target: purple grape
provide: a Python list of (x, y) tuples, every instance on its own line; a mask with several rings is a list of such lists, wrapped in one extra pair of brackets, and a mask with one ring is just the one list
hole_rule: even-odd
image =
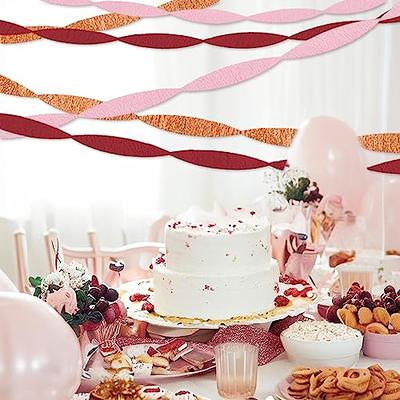
[(99, 300), (101, 296), (101, 292), (99, 288), (95, 287), (93, 287), (89, 289), (89, 293), (95, 300)]
[(105, 300), (99, 300), (96, 305), (94, 309), (102, 313), (108, 308), (109, 304), (109, 302)]
[(375, 303), (372, 299), (366, 298), (368, 299), (364, 299), (364, 306), (370, 309), (371, 309), (375, 308), (376, 304)]
[(334, 297), (333, 297), (332, 301), (333, 305), (335, 305), (339, 307), (342, 307), (344, 303), (344, 298), (343, 298), (340, 296), (336, 296)]
[(119, 296), (118, 292), (115, 289), (109, 288), (106, 294), (105, 299), (111, 302), (113, 302), (117, 300)]
[(364, 290), (358, 295), (360, 299), (372, 299), (372, 297), (371, 293), (365, 290)]
[(386, 286), (384, 289), (384, 293), (387, 293), (385, 294), (393, 292), (396, 294), (396, 291), (394, 287), (390, 285)]
[(341, 307), (335, 306), (337, 305), (333, 305), (329, 307), (327, 311), (326, 318), (329, 322), (337, 323), (341, 322), (340, 321), (337, 315), (337, 310)]
[(400, 295), (396, 297), (395, 301), (397, 306), (400, 308)]
[(397, 313), (399, 310), (397, 306), (395, 305), (397, 304), (393, 304), (387, 307), (386, 308), (386, 309), (390, 315)]
[(374, 302), (376, 307), (382, 307), (383, 305), (383, 303), (381, 299), (376, 299)]
[(102, 283), (99, 287), (100, 293), (101, 293), (101, 297), (105, 297), (107, 293), (108, 289), (107, 285), (103, 284)]

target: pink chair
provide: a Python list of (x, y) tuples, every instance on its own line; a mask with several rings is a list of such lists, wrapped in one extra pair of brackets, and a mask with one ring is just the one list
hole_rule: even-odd
[(27, 258), (27, 249), (25, 231), (23, 230), (19, 230), (14, 233), (14, 238), (16, 255), (17, 267), (17, 287), (20, 292), (31, 294), (31, 289), (29, 283), (28, 277)]
[(170, 216), (166, 215), (162, 215), (158, 218), (150, 225), (146, 239), (147, 240), (151, 242), (163, 242), (164, 240), (165, 232), (164, 234), (165, 226), (167, 223), (171, 218)]

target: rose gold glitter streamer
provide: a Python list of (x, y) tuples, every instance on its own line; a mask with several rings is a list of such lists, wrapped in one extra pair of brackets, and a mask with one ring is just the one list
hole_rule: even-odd
[[(297, 130), (293, 128), (258, 128), (245, 130), (241, 130), (225, 124), (205, 119), (195, 117), (175, 115), (138, 115), (133, 113), (113, 117), (103, 118), (105, 120), (133, 120), (137, 119), (146, 124), (162, 130), (178, 134), (200, 137), (227, 137), (241, 135), (262, 142), (273, 145), (288, 147), (292, 142)], [(94, 106), (102, 103), (102, 101), (85, 97), (69, 95), (49, 94), (37, 94), (20, 84), (6, 77), (0, 75), (0, 93), (22, 97), (32, 97), (37, 98), (49, 105), (64, 112), (77, 115)], [(361, 146), (367, 150), (392, 153), (400, 153), (400, 133), (378, 133), (359, 136)]]
[[(138, 17), (127, 16), (115, 13), (110, 13), (108, 14), (100, 15), (77, 21), (65, 26), (69, 28), (96, 31), (101, 31), (113, 29), (128, 25), (141, 19)], [(219, 2), (221, 0), (173, 0), (161, 5), (158, 7), (170, 12), (192, 9), (201, 9), (209, 7)], [(27, 34), (15, 35), (0, 35), (0, 43), (5, 44), (13, 44), (25, 42), (42, 39), (41, 37), (32, 33)], [(35, 30), (57, 28), (53, 26), (29, 26), (28, 29)]]
[(400, 153), (400, 133), (378, 133), (374, 134), (368, 134), (360, 136), (359, 139), (362, 146), (366, 149), (379, 152), (394, 153)]

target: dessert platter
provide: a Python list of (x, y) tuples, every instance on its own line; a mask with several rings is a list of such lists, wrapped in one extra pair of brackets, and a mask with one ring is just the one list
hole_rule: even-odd
[(227, 220), (222, 223), (193, 224), (175, 220), (169, 222), (166, 228), (165, 249), (152, 261), (153, 279), (130, 282), (120, 287), (121, 299), (128, 311), (129, 317), (156, 325), (172, 328), (218, 329), (219, 327), (240, 324), (263, 324), (287, 317), (302, 314), (317, 297), (317, 290), (305, 280), (279, 276), (279, 271), (276, 261), (271, 258), (270, 227), (266, 219), (256, 217), (250, 214), (248, 219)]
[(141, 385), (131, 380), (117, 379), (105, 381), (97, 385), (90, 393), (77, 394), (70, 400), (211, 400), (193, 393), (190, 390), (182, 389), (172, 392), (165, 389), (157, 385)]

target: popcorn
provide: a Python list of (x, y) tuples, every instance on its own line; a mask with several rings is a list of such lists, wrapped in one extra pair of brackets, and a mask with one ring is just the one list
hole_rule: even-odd
[(282, 332), (282, 336), (295, 340), (314, 341), (322, 341), (326, 342), (337, 341), (342, 341), (356, 338), (361, 336), (361, 333), (356, 330), (341, 324), (337, 324), (324, 321), (300, 321), (294, 323)]

